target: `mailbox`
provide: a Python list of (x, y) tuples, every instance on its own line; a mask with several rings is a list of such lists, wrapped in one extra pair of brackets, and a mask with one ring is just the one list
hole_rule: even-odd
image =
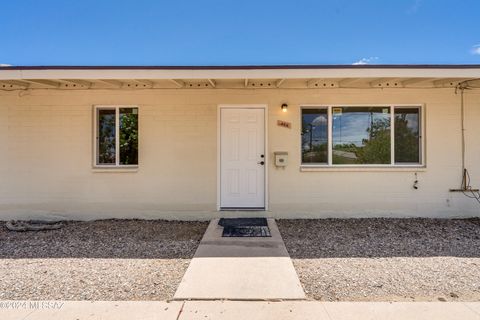
[(288, 161), (288, 152), (282, 151), (276, 151), (275, 153), (274, 151), (275, 165), (275, 166), (280, 167), (284, 167), (287, 165)]

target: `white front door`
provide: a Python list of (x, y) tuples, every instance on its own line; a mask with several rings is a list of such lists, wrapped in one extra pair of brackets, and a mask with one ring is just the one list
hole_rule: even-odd
[(220, 208), (256, 208), (261, 209), (265, 207), (265, 113), (265, 109), (249, 108), (221, 108), (220, 115), (221, 120), (220, 141), (220, 164), (221, 168), (220, 173)]

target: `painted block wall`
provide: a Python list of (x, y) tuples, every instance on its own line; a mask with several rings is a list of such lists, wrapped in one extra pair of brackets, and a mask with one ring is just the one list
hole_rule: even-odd
[[(0, 220), (24, 218), (97, 219), (102, 218), (138, 218), (205, 219), (221, 215), (217, 210), (217, 120), (218, 104), (268, 104), (268, 194), (269, 211), (254, 214), (286, 218), (365, 217), (465, 217), (480, 216), (480, 204), (458, 193), (450, 193), (448, 189), (460, 187), (461, 178), (460, 96), (450, 89), (230, 89), (62, 90), (38, 90), (22, 92), (0, 92)], [(359, 104), (397, 104), (425, 104), (426, 144), (426, 169), (329, 169), (313, 172), (300, 171), (300, 105)], [(93, 107), (97, 105), (139, 105), (139, 168), (135, 171), (96, 170), (92, 166), (93, 130)], [(480, 187), (480, 90), (466, 91), (466, 161), (474, 187)], [(274, 168), (273, 151), (289, 151), (289, 164), (285, 169)], [(277, 119), (292, 122), (292, 129), (277, 126)], [(285, 102), (289, 104), (288, 113), (281, 112), (280, 105)], [(415, 171), (418, 175), (419, 189), (414, 191)], [(227, 215), (251, 215), (251, 213), (227, 213)]]

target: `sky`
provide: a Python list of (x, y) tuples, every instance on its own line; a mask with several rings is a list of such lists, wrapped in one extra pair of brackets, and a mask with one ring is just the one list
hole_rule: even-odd
[(129, 0), (26, 0), (18, 1), (0, 0), (0, 65), (242, 65), (311, 64), (480, 64), (480, 0), (474, 0), (294, 0), (290, 1), (276, 0), (201, 0), (193, 1)]

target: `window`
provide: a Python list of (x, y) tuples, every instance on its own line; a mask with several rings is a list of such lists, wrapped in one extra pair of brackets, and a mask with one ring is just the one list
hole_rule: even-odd
[(420, 112), (419, 108), (395, 108), (395, 130), (394, 128), (395, 136), (395, 163), (420, 163)]
[(95, 158), (95, 165), (100, 166), (138, 166), (138, 107), (126, 107), (104, 106), (95, 108), (95, 149), (96, 153)]
[(304, 109), (302, 113), (302, 163), (328, 163), (328, 113), (326, 108), (322, 109)]
[(390, 133), (390, 107), (334, 107), (332, 111), (333, 125), (333, 145), (332, 156), (333, 164), (391, 164)]
[(308, 108), (302, 108), (302, 122), (301, 143), (302, 165), (333, 165), (337, 166), (346, 165), (422, 165), (421, 144), (421, 108), (416, 106), (411, 107), (397, 106), (332, 106), (320, 108), (316, 107)]

